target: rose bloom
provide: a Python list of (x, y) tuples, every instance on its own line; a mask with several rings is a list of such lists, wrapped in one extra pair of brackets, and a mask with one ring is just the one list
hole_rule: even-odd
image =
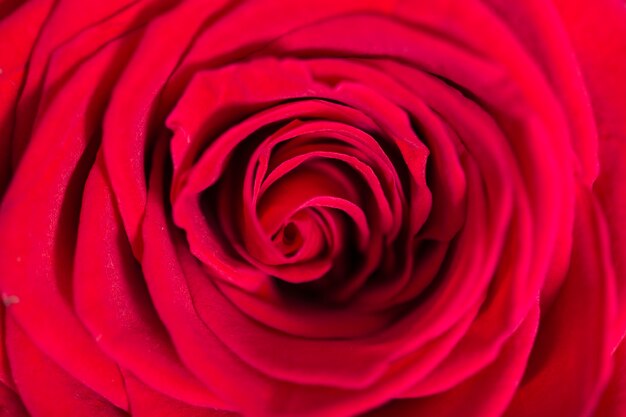
[(624, 417), (626, 410), (626, 186), (626, 9), (622, 0), (451, 0), (447, 1), (279, 0), (152, 1), (6, 0), (0, 4), (0, 270), (1, 311), (0, 415), (14, 417), (387, 416)]

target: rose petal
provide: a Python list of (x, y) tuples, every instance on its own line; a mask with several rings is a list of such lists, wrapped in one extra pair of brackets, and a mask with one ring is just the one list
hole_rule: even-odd
[(26, 73), (25, 68), (28, 61), (34, 44), (39, 34), (37, 30), (23, 31), (23, 22), (28, 21), (32, 27), (43, 28), (42, 24), (48, 15), (54, 2), (50, 0), (40, 0), (20, 4), (18, 8), (11, 11), (10, 15), (0, 19), (0, 31), (4, 40), (3, 54), (0, 60), (0, 97), (4, 98), (0, 102), (0, 196), (2, 196), (9, 183), (14, 163), (11, 158), (12, 154), (12, 139), (14, 124), (13, 116), (23, 80)]
[(54, 415), (73, 417), (93, 416), (98, 417), (126, 417), (127, 413), (113, 405), (100, 395), (86, 386), (79, 380), (72, 377), (45, 355), (22, 330), (12, 317), (8, 317), (5, 337), (11, 362), (13, 375), (20, 397), (31, 415), (35, 417), (46, 417)]
[(618, 417), (626, 415), (626, 343), (622, 342), (618, 348), (613, 353), (612, 357), (614, 362), (612, 376), (599, 404), (594, 414), (595, 417)]
[[(97, 123), (107, 98), (103, 91), (107, 90), (118, 69), (115, 62), (118, 44), (112, 43), (85, 63), (73, 75), (74, 81), (56, 95), (55, 103), (38, 121), (28, 149), (23, 158), (2, 203), (0, 227), (4, 232), (0, 236), (0, 264), (2, 292), (20, 299), (11, 305), (12, 315), (24, 330), (47, 355), (69, 373), (119, 407), (127, 407), (121, 376), (114, 362), (102, 352), (74, 314), (71, 298), (72, 261), (75, 244), (76, 214), (80, 208), (82, 191), (81, 184), (94, 157), (94, 149), (97, 144)], [(73, 339), (59, 338), (58, 334), (71, 334)], [(92, 80), (101, 80), (97, 85)]]
[(586, 1), (570, 2), (558, 0), (554, 2), (570, 39), (586, 85), (597, 127), (600, 152), (600, 175), (594, 186), (594, 191), (599, 196), (600, 202), (606, 214), (612, 246), (613, 264), (615, 268), (618, 299), (618, 318), (615, 327), (615, 343), (623, 338), (626, 331), (626, 259), (623, 255), (623, 249), (626, 244), (626, 228), (623, 223), (626, 216), (626, 201), (621, 191), (625, 173), (623, 161), (626, 156), (626, 128), (624, 124), (624, 115), (626, 111), (626, 85), (623, 81), (623, 75), (626, 71), (626, 11), (622, 2), (613, 0), (601, 1), (590, 7)]
[(170, 417), (174, 416), (197, 417), (237, 417), (238, 414), (218, 409), (214, 409), (197, 407), (185, 402), (174, 399), (152, 389), (145, 385), (138, 379), (128, 372), (124, 372), (125, 385), (128, 392), (129, 402), (132, 412), (132, 417)]
[(23, 404), (18, 394), (8, 387), (2, 383), (0, 383), (0, 414), (4, 417), (30, 417)]
[[(374, 412), (367, 414), (367, 417), (383, 416), (392, 415), (397, 417), (423, 415), (442, 416), (457, 416), (461, 409), (466, 416), (486, 417), (491, 416), (500, 416), (513, 396), (523, 375), (528, 357), (532, 347), (537, 328), (539, 316), (539, 309), (536, 305), (528, 316), (499, 352), (498, 357), (487, 367), (471, 378), (441, 394), (429, 397), (407, 400), (394, 401)], [(485, 391), (490, 394), (485, 397)]]
[(102, 349), (114, 358), (119, 365), (132, 371), (151, 386), (173, 397), (197, 405), (212, 405), (219, 407), (224, 405), (209, 392), (182, 366), (175, 350), (153, 307), (138, 264), (132, 255), (119, 215), (116, 211), (110, 187), (103, 175), (103, 162), (100, 156), (92, 170), (85, 187), (77, 247), (74, 280), (74, 295), (77, 313)]
[(520, 416), (588, 415), (598, 401), (610, 374), (610, 361), (612, 334), (611, 322), (615, 314), (615, 297), (612, 266), (608, 260), (606, 227), (597, 205), (588, 191), (581, 189), (577, 195), (578, 201), (571, 266), (566, 279), (557, 298), (542, 317), (538, 335), (524, 380), (505, 415), (509, 417)]

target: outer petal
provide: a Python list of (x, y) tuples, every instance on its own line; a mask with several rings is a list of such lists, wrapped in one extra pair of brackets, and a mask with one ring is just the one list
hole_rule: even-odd
[(619, 348), (613, 353), (614, 363), (613, 375), (598, 407), (595, 414), (596, 417), (622, 417), (626, 415), (626, 344), (622, 342)]
[(598, 196), (602, 207), (606, 214), (612, 247), (613, 263), (616, 270), (618, 298), (618, 320), (614, 330), (614, 343), (621, 339), (626, 331), (626, 251), (626, 195), (623, 181), (626, 176), (626, 98), (626, 18), (626, 8), (622, 0), (604, 0), (600, 1), (582, 0), (555, 0), (554, 2), (568, 32), (585, 81), (597, 124), (600, 158), (600, 174), (594, 186), (594, 191)]
[(125, 372), (125, 383), (128, 393), (131, 413), (133, 417), (176, 417), (180, 416), (189, 417), (236, 417), (237, 414), (210, 408), (196, 407), (185, 402), (179, 401), (149, 388), (131, 374)]
[[(529, 354), (533, 344), (537, 328), (539, 315), (539, 307), (535, 306), (521, 325), (503, 347), (497, 359), (477, 374), (447, 392), (437, 395), (420, 399), (403, 400), (394, 402), (372, 413), (369, 417), (380, 417), (392, 415), (398, 417), (424, 416), (453, 417), (459, 415), (459, 411), (463, 409), (463, 416), (478, 417), (499, 416), (507, 406), (519, 384), (523, 374)], [(479, 401), (475, 399), (487, 392), (489, 393), (488, 397)]]
[[(55, 105), (38, 119), (37, 127), (0, 207), (0, 285), (3, 293), (20, 301), (11, 306), (11, 315), (46, 354), (70, 373), (120, 407), (126, 407), (121, 375), (113, 362), (102, 353), (75, 316), (70, 301), (76, 214), (80, 209), (82, 184), (87, 171), (93, 160), (97, 137), (99, 115), (106, 102), (106, 91), (119, 68), (119, 63), (114, 59), (122, 44), (114, 43), (101, 51), (75, 73), (73, 81), (57, 95)], [(61, 338), (58, 334), (69, 334), (73, 338)]]
[(606, 226), (592, 195), (587, 190), (580, 190), (578, 197), (578, 208), (574, 231), (575, 237), (569, 273), (558, 296), (542, 318), (538, 336), (524, 380), (505, 416), (512, 417), (535, 416), (539, 417), (564, 416), (586, 416), (592, 411), (599, 399), (611, 370), (610, 354), (612, 349), (610, 332), (615, 310), (613, 273), (612, 266), (608, 258)]
[(76, 313), (92, 334), (102, 350), (114, 358), (118, 365), (130, 371), (139, 379), (145, 381), (154, 389), (159, 390), (178, 400), (197, 405), (214, 405), (219, 403), (181, 364), (168, 335), (155, 312), (142, 276), (140, 266), (133, 257), (121, 221), (114, 205), (110, 187), (103, 175), (103, 161), (99, 156), (86, 184), (81, 214), (74, 275), (74, 297)]
[(33, 417), (49, 417), (53, 416), (76, 417), (92, 416), (97, 417), (128, 417), (124, 411), (116, 407), (104, 398), (68, 374), (39, 349), (12, 318), (8, 316), (6, 340), (9, 350), (9, 356), (11, 360), (13, 376), (21, 398)]
[(4, 384), (0, 383), (0, 417), (28, 417), (29, 415), (24, 406), (19, 396), (12, 390)]
[[(0, 36), (2, 40), (2, 52), (0, 52), (0, 196), (2, 196), (8, 183), (11, 173), (11, 140), (14, 126), (15, 106), (24, 77), (27, 71), (27, 64), (34, 44), (39, 35), (40, 30), (54, 3), (52, 0), (39, 0), (35, 1), (25, 2), (15, 9), (11, 9), (9, 17), (3, 15), (10, 10), (2, 8), (6, 2), (0, 6)], [(24, 30), (24, 22), (28, 22), (31, 30)]]

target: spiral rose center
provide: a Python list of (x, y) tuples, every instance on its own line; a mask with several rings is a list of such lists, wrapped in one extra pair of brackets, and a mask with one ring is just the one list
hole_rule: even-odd
[(213, 196), (208, 204), (219, 206), (215, 215), (236, 254), (257, 269), (286, 283), (303, 285), (310, 290), (332, 294), (331, 298), (344, 299), (366, 283), (376, 272), (395, 268), (397, 262), (389, 259), (394, 246), (407, 244), (401, 227), (406, 215), (405, 180), (401, 179), (391, 158), (381, 145), (381, 141), (361, 129), (335, 121), (295, 119), (272, 131), (263, 130), (243, 139), (234, 153), (239, 157), (229, 159), (222, 181), (209, 189)]
[(404, 286), (415, 267), (412, 257), (398, 254), (416, 251), (419, 243), (415, 238), (427, 215), (430, 205), (430, 194), (426, 186), (423, 171), (428, 151), (402, 116), (393, 124), (380, 124), (363, 111), (344, 104), (316, 99), (281, 103), (256, 114), (212, 138), (193, 167), (175, 210), (178, 224), (185, 228), (193, 252), (207, 266), (228, 277), (230, 268), (238, 269), (227, 281), (245, 289), (255, 291), (259, 288), (289, 289), (324, 302), (344, 303), (365, 291), (380, 293), (378, 284), (395, 289)]

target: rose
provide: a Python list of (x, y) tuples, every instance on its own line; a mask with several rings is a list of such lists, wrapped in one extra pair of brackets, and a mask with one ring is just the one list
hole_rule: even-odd
[[(623, 71), (623, 9), (607, 4), (588, 10), (571, 6), (478, 4), (373, 6), (317, 3), (314, 8), (269, 3), (209, 6), (200, 3), (98, 6), (77, 18), (78, 5), (31, 3), (7, 11), (0, 34), (16, 43), (3, 58), (3, 141), (8, 189), (2, 203), (2, 292), (6, 307), (4, 396), (14, 414), (23, 405), (34, 415), (183, 414), (229, 410), (254, 415), (349, 415), (390, 402), (381, 414), (557, 415), (619, 414), (623, 347), (613, 351), (623, 332), (623, 280), (620, 184), (623, 101), (619, 76)], [(41, 30), (24, 33), (25, 23)]]
[(624, 128), (625, 13), (618, 1), (576, 5), (569, 2), (511, 4), (494, 0), (482, 2), (255, 2), (208, 4), (202, 1), (88, 4), (42, 1), (2, 5), (0, 29), (2, 183), (5, 188), (0, 215), (0, 284), (4, 303), (3, 410), (10, 415), (220, 415), (388, 415), (618, 416), (624, 413), (624, 270), (623, 192)]

